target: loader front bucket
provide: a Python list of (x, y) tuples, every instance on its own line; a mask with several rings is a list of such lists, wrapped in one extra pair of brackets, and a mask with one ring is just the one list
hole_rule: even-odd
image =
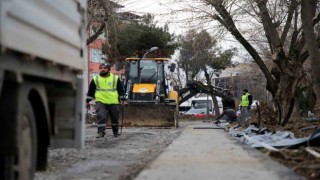
[(174, 107), (165, 105), (143, 104), (130, 104), (122, 107), (120, 108), (124, 108), (123, 111), (124, 116), (123, 117), (123, 126), (126, 127), (178, 127), (177, 118), (178, 113)]

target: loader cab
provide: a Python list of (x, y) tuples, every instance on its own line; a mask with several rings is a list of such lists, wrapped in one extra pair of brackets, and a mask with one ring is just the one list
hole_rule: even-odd
[(128, 60), (127, 67), (127, 77), (128, 77), (126, 81), (131, 80), (132, 83), (156, 83), (159, 79), (162, 83), (164, 80), (164, 61), (151, 59), (133, 60), (132, 59), (134, 58), (129, 58), (132, 60)]
[(126, 61), (127, 61), (126, 70), (126, 77), (124, 82), (126, 89), (126, 91), (129, 96), (128, 98), (130, 99), (134, 98), (130, 95), (135, 94), (131, 91), (134, 91), (133, 88), (135, 84), (145, 84), (154, 85), (158, 88), (158, 92), (154, 92), (159, 94), (160, 98), (163, 97), (162, 99), (167, 96), (165, 76), (165, 73), (164, 68), (168, 61), (168, 59), (164, 58), (146, 58), (142, 59), (136, 58), (127, 58)]

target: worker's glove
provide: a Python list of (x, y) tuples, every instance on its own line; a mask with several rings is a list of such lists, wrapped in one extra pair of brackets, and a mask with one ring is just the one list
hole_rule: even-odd
[(93, 99), (88, 98), (86, 98), (86, 102), (87, 104)]
[(248, 105), (247, 110), (250, 110), (252, 108), (249, 106)]

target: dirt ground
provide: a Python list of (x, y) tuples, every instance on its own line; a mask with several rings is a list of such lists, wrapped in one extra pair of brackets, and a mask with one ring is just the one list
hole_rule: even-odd
[(96, 127), (87, 127), (86, 131), (85, 148), (81, 149), (66, 148), (52, 149), (49, 150), (48, 167), (46, 171), (42, 172), (37, 172), (35, 178), (37, 180), (88, 180), (95, 179), (122, 180), (131, 179), (137, 175), (141, 170), (153, 160), (175, 139), (180, 135), (184, 128), (159, 129), (143, 128), (129, 128), (123, 129), (122, 136), (115, 138), (113, 137), (111, 129), (106, 129), (106, 137), (101, 139), (96, 139)]
[[(281, 149), (280, 152), (275, 152), (265, 151), (266, 154), (276, 161), (280, 162), (299, 174), (307, 178), (307, 179), (318, 180), (320, 179), (320, 158), (318, 158), (308, 152), (305, 147), (302, 146), (296, 149)], [(283, 131), (290, 131), (294, 133), (294, 136), (298, 138), (303, 137), (307, 137), (311, 135), (317, 128), (320, 128), (320, 121), (314, 122), (307, 121), (303, 118), (296, 115), (292, 116), (288, 122), (284, 127), (280, 127), (277, 125), (276, 114), (269, 106), (264, 106), (260, 108), (260, 127), (265, 127), (272, 131), (280, 130)], [(258, 124), (259, 120), (258, 111), (253, 109), (253, 116), (250, 122)], [(308, 147), (317, 152), (320, 153), (320, 147)]]
[[(112, 137), (111, 129), (107, 129), (106, 139), (95, 139), (96, 127), (87, 127), (86, 132), (85, 149), (51, 149), (49, 152), (49, 166), (47, 171), (36, 173), (35, 179), (48, 180), (80, 179), (84, 180), (91, 179), (131, 179), (137, 175), (142, 169), (150, 163), (175, 139), (179, 136), (188, 122), (201, 121), (205, 119), (198, 119), (191, 116), (181, 116), (179, 119), (184, 122), (182, 127), (175, 129), (128, 128), (123, 130), (123, 134), (117, 139)], [(283, 164), (307, 179), (320, 179), (320, 159), (311, 154), (307, 151), (306, 147), (301, 147), (297, 149), (283, 149), (279, 152), (273, 152), (262, 150), (262, 152), (268, 155), (273, 159)], [(261, 109), (260, 123), (260, 127), (267, 127), (270, 131), (281, 130), (288, 130), (294, 133), (295, 137), (306, 137), (320, 127), (320, 122), (309, 122), (297, 117), (292, 117), (285, 127), (278, 127), (275, 113), (271, 108), (265, 107)], [(253, 111), (253, 117), (249, 122), (258, 124), (258, 113)], [(317, 152), (320, 153), (320, 147), (308, 147)], [(92, 124), (95, 118), (88, 118), (88, 123)], [(213, 117), (208, 121), (214, 121)]]

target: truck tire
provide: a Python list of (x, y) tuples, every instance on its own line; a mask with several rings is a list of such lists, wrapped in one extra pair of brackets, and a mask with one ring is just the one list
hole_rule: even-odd
[(32, 180), (35, 172), (36, 165), (37, 145), (37, 135), (35, 122), (35, 118), (32, 107), (28, 100), (26, 99), (21, 102), (24, 105), (19, 113), (17, 124), (17, 147), (18, 147), (13, 168), (15, 176), (15, 179), (19, 180), (28, 179)]
[[(16, 124), (13, 126), (7, 126), (9, 127), (15, 128), (12, 132), (16, 132), (14, 141), (16, 149), (14, 154), (1, 155), (0, 160), (0, 165), (2, 169), (0, 178), (8, 180), (29, 180), (33, 179), (35, 171), (36, 164), (37, 144), (37, 134), (36, 129), (34, 112), (25, 92), (20, 89), (20, 93), (8, 93), (5, 95), (14, 95), (18, 96), (15, 106), (10, 108), (16, 108), (15, 112), (17, 115), (9, 122)], [(10, 137), (6, 137), (8, 141)]]

